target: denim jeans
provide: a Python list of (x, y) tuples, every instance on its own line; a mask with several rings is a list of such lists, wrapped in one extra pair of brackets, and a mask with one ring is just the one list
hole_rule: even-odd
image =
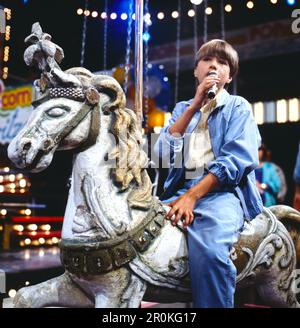
[[(236, 269), (230, 258), (230, 252), (233, 245), (238, 240), (239, 234), (242, 230), (244, 222), (243, 210), (239, 200), (236, 195), (232, 192), (219, 191), (210, 193), (198, 201), (194, 210), (195, 219), (188, 229), (189, 266), (190, 270), (191, 285), (193, 296), (194, 307), (213, 308), (229, 308), (234, 306), (234, 296), (236, 281)], [(194, 184), (192, 180), (188, 186), (186, 183), (172, 198), (163, 202), (168, 202), (173, 200), (181, 195)]]

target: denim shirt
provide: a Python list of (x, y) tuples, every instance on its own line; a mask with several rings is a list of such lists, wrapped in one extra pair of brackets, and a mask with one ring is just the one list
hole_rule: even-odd
[[(257, 189), (254, 170), (258, 165), (258, 149), (261, 143), (261, 139), (258, 128), (253, 116), (250, 104), (243, 98), (239, 96), (233, 96), (223, 89), (217, 100), (217, 106), (210, 115), (208, 119), (208, 125), (212, 147), (215, 159), (208, 164), (208, 171), (217, 177), (221, 189), (230, 189), (235, 191), (241, 202), (244, 212), (245, 219), (251, 220), (262, 211), (263, 206), (261, 198)], [(184, 142), (184, 138), (194, 130), (197, 125), (200, 118), (201, 112), (197, 111), (191, 120), (183, 136), (174, 136), (169, 133), (169, 129), (192, 102), (192, 100), (179, 102), (175, 107), (168, 125), (163, 128), (157, 141), (154, 147), (154, 151), (156, 155), (163, 159), (169, 158), (171, 163), (169, 174), (164, 185), (164, 193), (163, 198), (166, 199), (175, 194), (179, 187), (179, 182), (184, 179), (185, 169), (183, 165), (178, 165), (177, 157), (182, 158), (182, 154)]]
[(296, 163), (294, 170), (294, 175), (293, 173), (294, 180), (296, 184), (300, 184), (300, 144), (299, 142), (299, 147)]

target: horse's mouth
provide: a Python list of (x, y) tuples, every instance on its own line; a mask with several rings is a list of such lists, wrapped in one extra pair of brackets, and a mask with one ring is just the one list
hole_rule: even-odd
[(23, 164), (20, 166), (27, 171), (33, 172), (36, 173), (42, 171), (48, 167), (51, 164), (53, 156), (55, 149), (50, 150), (52, 151), (46, 152), (43, 150), (38, 150), (35, 156), (28, 160), (27, 155), (26, 153), (22, 154), (22, 160), (18, 162)]
[(52, 161), (54, 153), (57, 147), (57, 146), (51, 148), (46, 150), (38, 144), (35, 140), (29, 139), (22, 142), (21, 138), (16, 138), (9, 144), (7, 152), (8, 156), (17, 168), (33, 172), (39, 172), (45, 169), (49, 166)]
[[(38, 166), (42, 159), (44, 154), (44, 151), (40, 150), (39, 150), (37, 154), (33, 160), (30, 164), (25, 166), (26, 170), (30, 171), (34, 171)], [(25, 162), (26, 164), (26, 160), (25, 158)]]

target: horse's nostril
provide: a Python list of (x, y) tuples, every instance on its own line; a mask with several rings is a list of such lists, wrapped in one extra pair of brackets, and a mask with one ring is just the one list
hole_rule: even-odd
[(28, 142), (24, 144), (23, 149), (24, 151), (28, 151), (31, 147), (31, 143), (29, 142)]

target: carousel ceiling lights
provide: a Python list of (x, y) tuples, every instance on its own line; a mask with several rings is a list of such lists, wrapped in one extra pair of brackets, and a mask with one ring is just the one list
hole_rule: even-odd
[(246, 5), (248, 9), (253, 9), (254, 5), (253, 1), (248, 1)]
[[(83, 10), (82, 8), (78, 8), (77, 11), (77, 15), (93, 16), (91, 17), (95, 18), (99, 17), (98, 16), (103, 19), (105, 19), (109, 18), (113, 20), (117, 20), (118, 16), (123, 20), (127, 20), (128, 19), (128, 15), (127, 13), (123, 13), (119, 15), (116, 13), (112, 13), (111, 12), (110, 17), (107, 12), (98, 13), (97, 11), (93, 11), (92, 13), (88, 10)], [(232, 4), (228, 3), (224, 6), (224, 8), (225, 12), (230, 13), (233, 9), (233, 8)], [(160, 20), (167, 18), (166, 14), (163, 12), (158, 12), (156, 17)], [(255, 4), (254, 5), (254, 1), (247, 1), (246, 6), (249, 9), (253, 9)], [(190, 0), (190, 2), (194, 5), (198, 5), (202, 4), (203, 0)], [(172, 18), (176, 19), (180, 16), (179, 15), (178, 11), (174, 10), (171, 14)], [(211, 7), (207, 7), (205, 11), (207, 15), (211, 15), (213, 13), (213, 9)], [(194, 9), (190, 9), (186, 14), (190, 17), (194, 17), (195, 13)], [(291, 6), (295, 5), (295, 0), (286, 0), (287, 5)], [(278, 0), (270, 0), (270, 3), (275, 4), (273, 5), (278, 4)], [(133, 20), (135, 20), (135, 14), (133, 14)]]
[(211, 15), (213, 11), (211, 7), (207, 7), (205, 10), (206, 15)]
[(164, 19), (165, 16), (163, 12), (159, 12), (157, 15), (157, 18), (160, 20)]
[(191, 9), (188, 11), (188, 16), (190, 17), (194, 17), (195, 15), (195, 10)]
[(229, 4), (225, 5), (225, 8), (224, 8), (227, 13), (228, 11), (228, 13), (232, 11), (232, 6)]
[(174, 19), (178, 18), (179, 14), (178, 11), (173, 11), (171, 15), (173, 19), (174, 17)]
[(191, 3), (195, 5), (199, 5), (204, 1), (202, 0), (190, 0)]

